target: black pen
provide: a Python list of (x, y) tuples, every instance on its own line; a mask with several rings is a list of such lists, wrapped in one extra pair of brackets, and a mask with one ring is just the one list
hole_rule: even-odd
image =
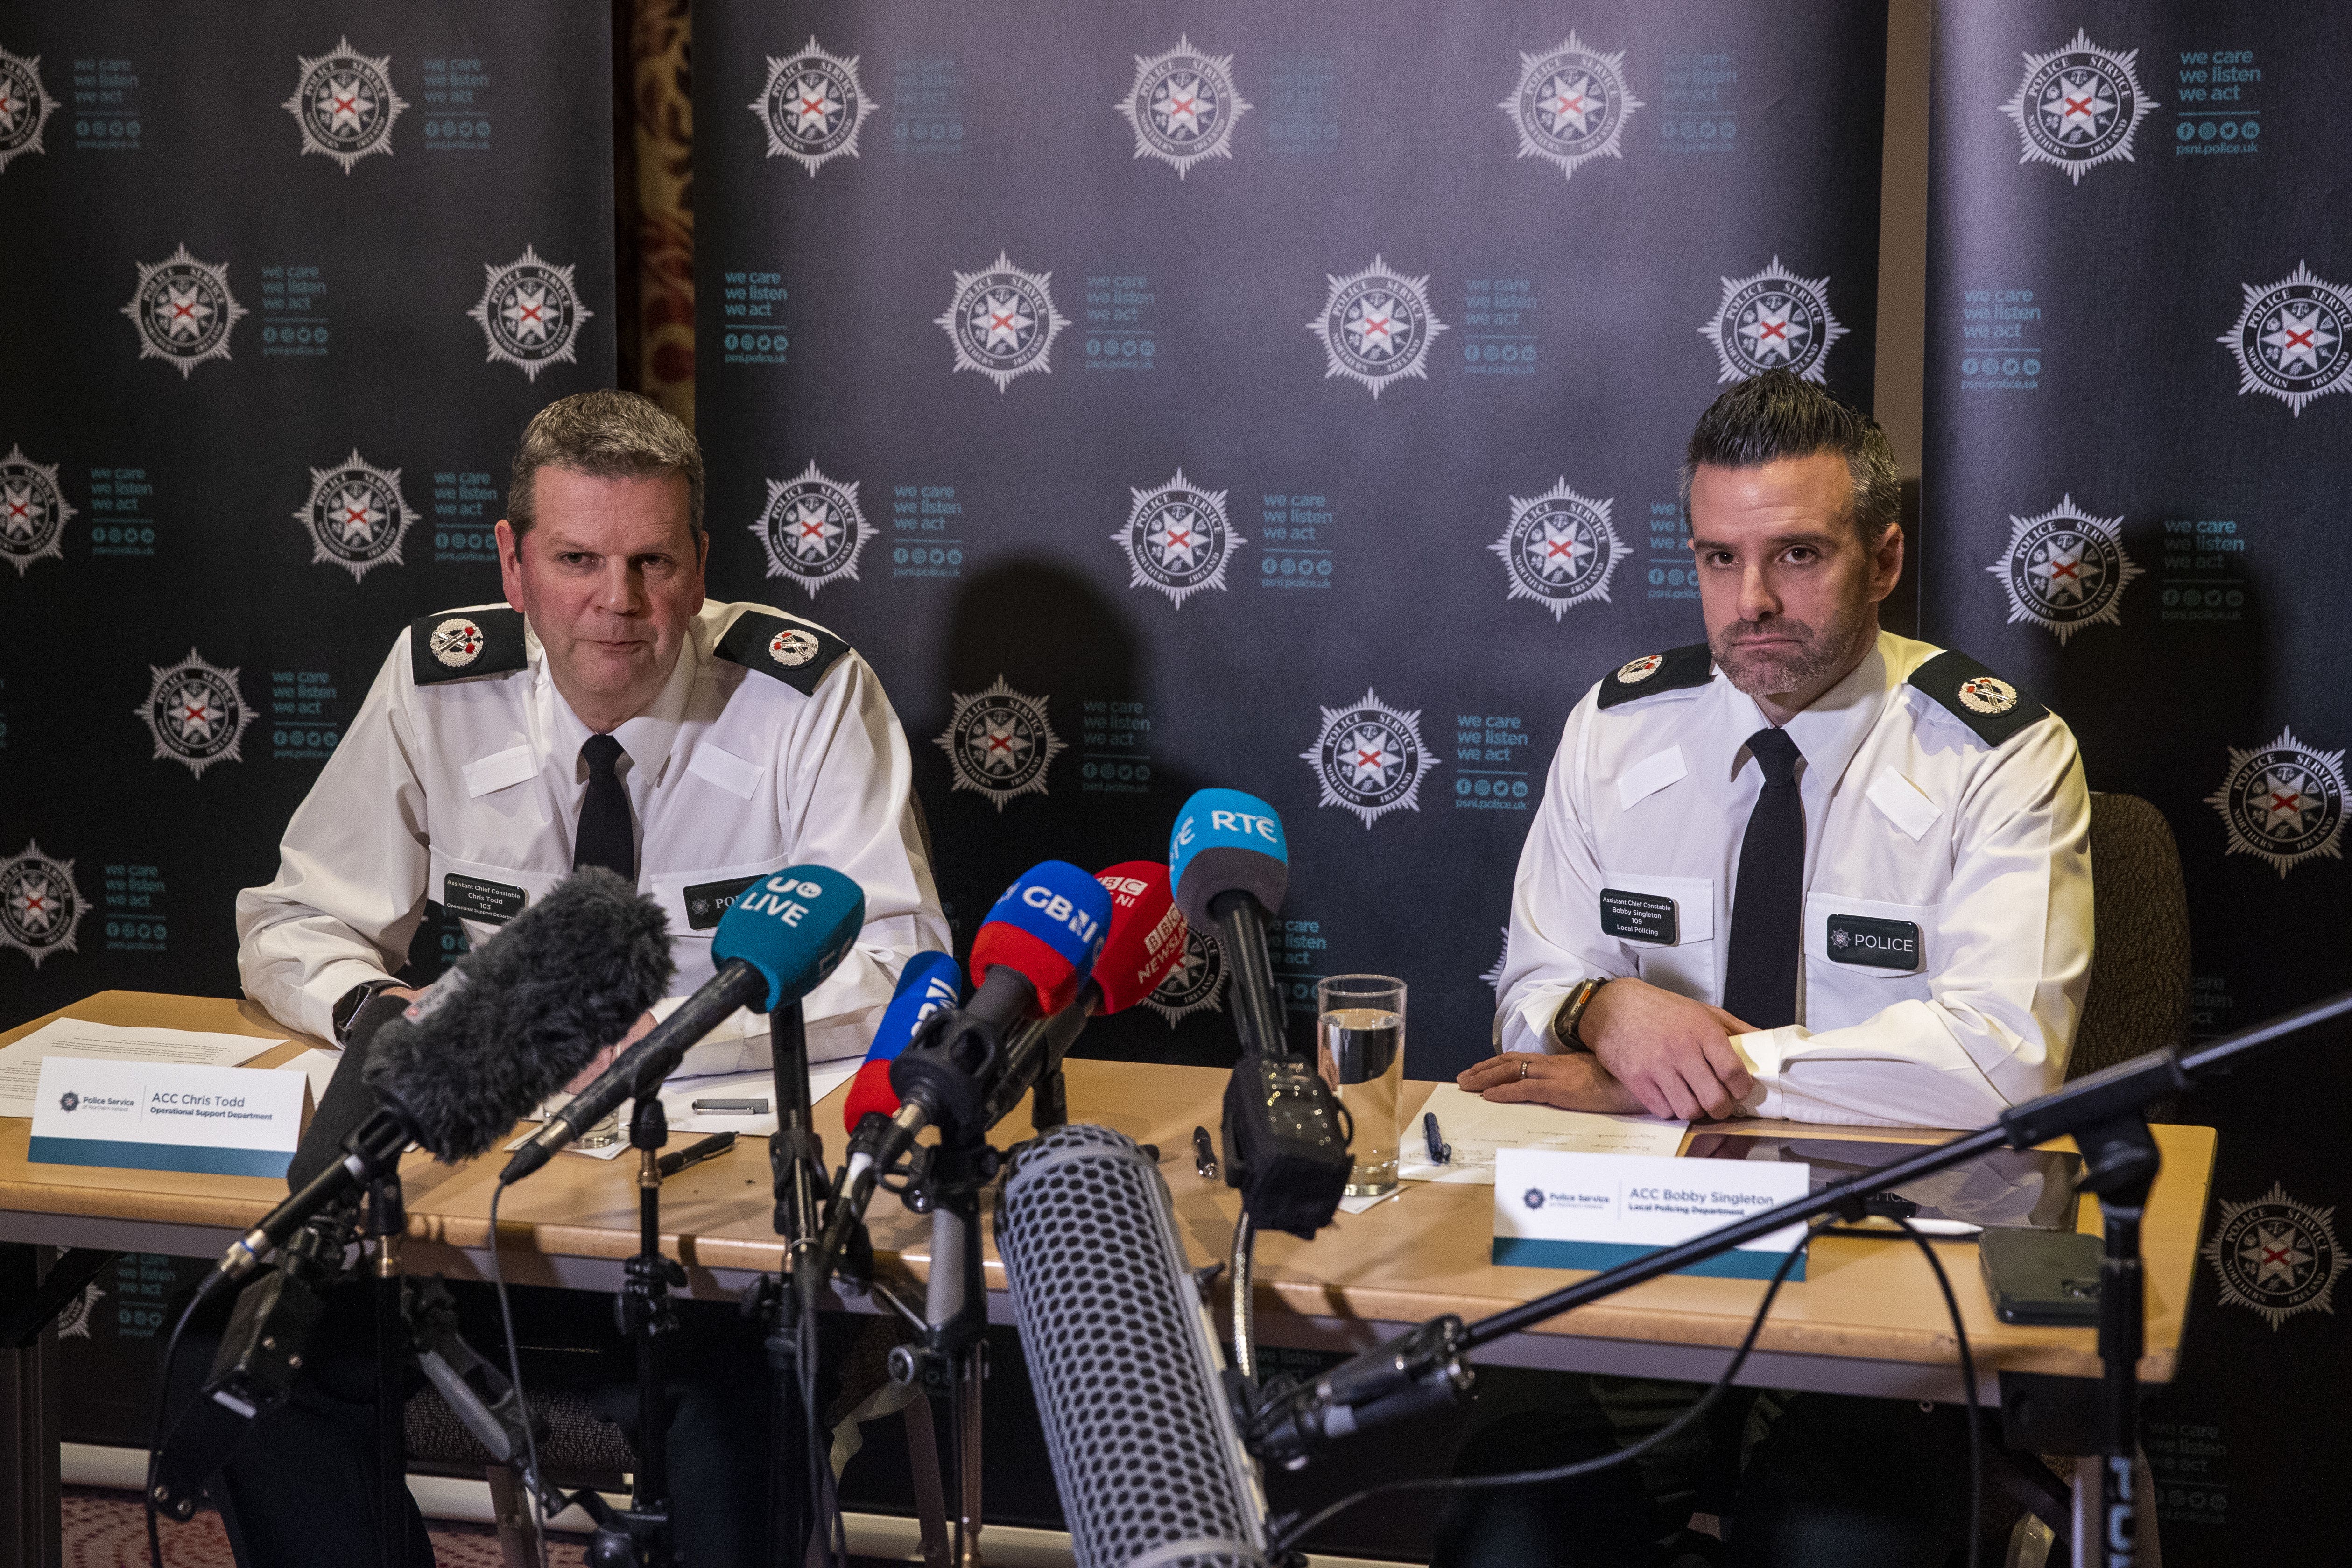
[(1439, 1125), (1433, 1113), (1424, 1113), (1423, 1128), (1430, 1161), (1433, 1165), (1450, 1164), (1451, 1153), (1450, 1144), (1442, 1141)]
[(711, 1134), (680, 1149), (661, 1155), (657, 1163), (660, 1175), (665, 1179), (674, 1176), (688, 1167), (713, 1158), (728, 1151), (737, 1140), (739, 1134), (732, 1130)]

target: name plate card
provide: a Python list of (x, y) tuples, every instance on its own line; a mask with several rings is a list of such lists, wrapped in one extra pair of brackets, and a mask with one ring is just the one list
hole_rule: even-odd
[(245, 1068), (53, 1056), (41, 1063), (27, 1158), (39, 1163), (282, 1178), (299, 1145), (311, 1103), (308, 1075)]
[[(1496, 1152), (1495, 1221), (1492, 1260), (1496, 1264), (1597, 1270), (1612, 1268), (1808, 1194), (1808, 1166), (1799, 1164), (1691, 1160), (1674, 1157), (1504, 1148)], [(1807, 1228), (1801, 1221), (1676, 1272), (1769, 1280), (1790, 1251), (1802, 1248)], [(1802, 1281), (1806, 1263), (1801, 1257), (1788, 1277)]]

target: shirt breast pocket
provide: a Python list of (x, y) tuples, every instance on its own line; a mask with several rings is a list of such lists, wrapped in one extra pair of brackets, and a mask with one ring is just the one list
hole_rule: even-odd
[(1805, 910), (1805, 1026), (1815, 1031), (1859, 1023), (1897, 1001), (1930, 998), (1935, 969), (1937, 905), (1901, 904), (1816, 891), (1807, 896)]
[(455, 857), (436, 849), (430, 856), (427, 894), (461, 920), (470, 946), (480, 946), (530, 904), (540, 901), (563, 879), (563, 873), (520, 869)]
[(652, 897), (667, 917), (677, 973), (672, 984), (673, 993), (689, 993), (713, 974), (714, 967), (709, 952), (717, 926), (736, 898), (762, 878), (790, 863), (782, 858), (703, 869), (652, 874), (646, 879)]
[(1716, 1001), (1717, 986), (1714, 880), (1622, 872), (1606, 872), (1602, 876), (1598, 918), (1603, 936), (1617, 941), (1633, 958), (1642, 979), (1664, 988), (1709, 1003)]

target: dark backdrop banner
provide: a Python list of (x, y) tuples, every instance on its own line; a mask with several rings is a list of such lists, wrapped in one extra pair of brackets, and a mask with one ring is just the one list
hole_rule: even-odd
[[(2047, 698), (2080, 737), (2093, 788), (2143, 794), (2163, 809), (2178, 840), (2191, 896), (2197, 1032), (2216, 1035), (2344, 987), (2352, 969), (2352, 915), (2342, 853), (2348, 692), (2342, 497), (2352, 482), (2352, 210), (2344, 186), (2352, 34), (2290, 7), (2175, 4), (1939, 6), (1935, 44), (1922, 601), (1929, 636), (1966, 650)], [(2349, 1194), (2340, 1112), (2352, 1087), (2338, 1040), (2244, 1071), (2182, 1109), (2220, 1127), (2220, 1161), (2182, 1385), (2157, 1406), (2148, 1438), (2168, 1562), (2221, 1563), (2303, 1555), (2308, 1505), (2352, 1467), (2340, 1406), (2352, 1364), (2333, 1294), (2345, 1258), (2335, 1214)]]
[[(1412, 985), (1411, 1072), (1447, 1075), (1486, 1051), (1513, 868), (1566, 714), (1593, 678), (1633, 657), (1703, 637), (1676, 493), (1681, 444), (1724, 380), (1786, 364), (1869, 406), (1874, 357), (1885, 18), (1880, 4), (1535, 5), (1373, 3), (1106, 7), (1032, 0), (969, 10), (898, 0), (774, 5), (716, 0), (698, 7), (698, 411), (710, 461), (715, 588), (811, 615), (845, 634), (881, 671), (912, 744), (951, 917), (964, 937), (1004, 883), (1036, 859), (1162, 858), (1175, 809), (1212, 783), (1263, 795), (1285, 820), (1294, 869), (1275, 958), (1296, 1019), (1326, 974), (1385, 971)], [(1206, 951), (1148, 1008), (1093, 1028), (1087, 1050), (1165, 1060), (1230, 1060), (1215, 954)]]
[(434, 608), (499, 598), (492, 539), (513, 444), (527, 416), (553, 397), (613, 381), (613, 217), (609, 18), (602, 8), (538, 0), (488, 7), (436, 1), (396, 7), (256, 4), (165, 6), (87, 0), (11, 7), (0, 26), (0, 232), (8, 235), (0, 315), (0, 1023), (11, 1024), (104, 988), (236, 995), (234, 893), (271, 874), (280, 830), (353, 715), (400, 624)]

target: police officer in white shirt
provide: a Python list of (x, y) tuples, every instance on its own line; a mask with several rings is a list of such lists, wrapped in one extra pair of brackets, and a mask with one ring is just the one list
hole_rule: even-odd
[[(285, 832), (278, 876), (238, 898), (239, 964), (247, 991), (292, 1029), (340, 1038), (362, 1002), (392, 979), (431, 898), (458, 915), (478, 942), (581, 865), (601, 864), (633, 881), (668, 913), (679, 998), (710, 977), (709, 935), (734, 895), (789, 863), (819, 862), (850, 876), (865, 893), (867, 920), (855, 950), (804, 1002), (814, 1058), (860, 1055), (908, 956), (950, 946), (912, 804), (908, 743), (871, 667), (824, 627), (761, 606), (705, 602), (702, 458), (691, 432), (646, 398), (608, 390), (565, 398), (540, 413), (523, 434), (498, 537), (506, 602), (423, 616), (396, 641), (353, 723)], [(373, 1441), (364, 1306), (336, 1293), (319, 1333), (312, 1378), (290, 1403), (260, 1420), (214, 1487), (244, 1564), (373, 1561)], [(673, 1541), (688, 1564), (762, 1559), (767, 1375), (756, 1332), (731, 1307), (680, 1302), (686, 1332), (671, 1336)], [(627, 1361), (604, 1297), (542, 1291), (518, 1301), (518, 1334), (582, 1370), (572, 1381), (615, 1417), (633, 1414)], [(740, 1013), (689, 1055), (685, 1073), (767, 1066), (766, 1020)], [(496, 1315), (459, 1286), (469, 1336), (496, 1343)], [(412, 1561), (432, 1561), (414, 1512), (403, 1522)]]
[[(1754, 1115), (1859, 1124), (1972, 1127), (2059, 1084), (2085, 996), (2093, 940), (2087, 793), (2074, 737), (2055, 714), (1969, 657), (1882, 632), (1877, 609), (1899, 579), (1905, 549), (1893, 453), (1874, 422), (1784, 371), (1726, 391), (1696, 426), (1684, 474), (1706, 643), (1628, 661), (1592, 686), (1570, 716), (1517, 870), (1498, 1025), (1501, 1052), (1459, 1075), (1462, 1087), (1492, 1099), (1689, 1119)], [(1940, 1563), (1958, 1542), (1947, 1458), (1965, 1476), (1965, 1438), (1913, 1407), (1807, 1396), (1792, 1401), (1741, 1479), (1728, 1562)], [(1529, 1521), (1505, 1505), (1454, 1513), (1442, 1563), (1527, 1559)], [(1596, 1408), (1504, 1446), (1567, 1451), (1623, 1430), (1626, 1398), (1671, 1410), (1647, 1388), (1595, 1379)], [(1535, 1562), (1633, 1561), (1638, 1543), (1542, 1530)], [(1580, 1501), (1600, 1516), (1626, 1514), (1626, 1472)]]

